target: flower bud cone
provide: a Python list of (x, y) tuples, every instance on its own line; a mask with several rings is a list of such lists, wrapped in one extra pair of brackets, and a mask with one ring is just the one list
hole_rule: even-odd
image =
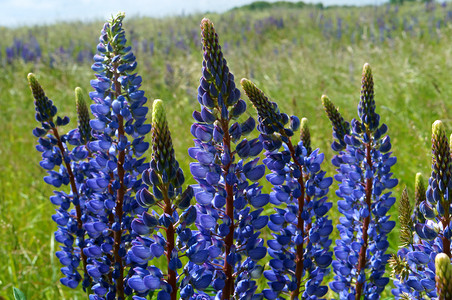
[(52, 101), (46, 96), (44, 91), (33, 73), (29, 73), (27, 77), (28, 79), (29, 85), (32, 91), (35, 102), (36, 115), (36, 119), (41, 122), (51, 121), (52, 117), (55, 115), (57, 110)]
[[(152, 138), (153, 158), (157, 162), (157, 167), (156, 171), (161, 174), (165, 171), (167, 175), (175, 175), (175, 173), (170, 170), (174, 167), (177, 171), (178, 166), (175, 158), (173, 146), (171, 137), (167, 122), (165, 108), (162, 100), (157, 99), (153, 102), (152, 121)], [(171, 181), (174, 178), (170, 178)]]
[(83, 143), (85, 143), (91, 140), (91, 136), (90, 117), (89, 112), (82, 89), (78, 86), (75, 90), (76, 108), (77, 109), (78, 125), (79, 131), (81, 135)]
[(399, 208), (400, 235), (400, 238), (402, 247), (407, 247), (412, 244), (413, 240), (412, 228), (413, 226), (411, 217), (411, 213), (412, 209), (410, 203), (407, 189), (405, 187), (402, 193)]
[(374, 90), (374, 86), (372, 72), (370, 66), (367, 62), (363, 67), (362, 79), (361, 94), (360, 101), (358, 105), (358, 114), (363, 124), (365, 124), (370, 130), (374, 130), (378, 127), (379, 123), (379, 117), (375, 111)]
[(326, 113), (332, 124), (333, 128), (333, 133), (338, 140), (342, 147), (345, 148), (345, 144), (343, 140), (345, 135), (350, 133), (350, 127), (349, 123), (344, 120), (339, 111), (331, 101), (326, 95), (322, 95), (321, 100)]
[(284, 124), (283, 120), (276, 103), (270, 101), (266, 95), (252, 82), (244, 77), (241, 81), (241, 85), (249, 99), (257, 111), (259, 116), (265, 126), (272, 129), (274, 131), (281, 132), (284, 128)]
[(303, 145), (306, 149), (309, 156), (312, 151), (311, 144), (311, 139), (310, 132), (308, 124), (308, 119), (306, 118), (302, 118), (301, 122), (300, 135), (300, 139), (303, 143)]
[(441, 253), (436, 256), (435, 260), (436, 276), (436, 283), (438, 298), (438, 300), (452, 300), (452, 267), (450, 259), (445, 253)]

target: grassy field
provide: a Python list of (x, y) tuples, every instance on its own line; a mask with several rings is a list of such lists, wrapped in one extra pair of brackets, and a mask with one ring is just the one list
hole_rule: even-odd
[[(357, 117), (362, 65), (367, 61), (373, 68), (377, 108), (383, 122), (388, 125), (394, 152), (398, 159), (394, 172), (400, 183), (394, 192), (398, 199), (404, 186), (413, 194), (415, 172), (421, 172), (428, 178), (431, 163), (430, 146), (431, 124), (441, 118), (451, 130), (452, 88), (451, 80), (452, 60), (452, 3), (448, 6), (434, 5), (388, 6), (357, 8), (274, 8), (263, 10), (240, 9), (222, 14), (210, 14), (160, 19), (126, 19), (125, 27), (128, 38), (135, 50), (149, 105), (157, 98), (165, 100), (177, 156), (187, 174), (189, 161), (186, 154), (187, 145), (192, 145), (190, 130), (192, 111), (199, 108), (196, 96), (201, 70), (202, 52), (200, 44), (199, 23), (203, 17), (209, 17), (215, 24), (230, 68), (238, 82), (243, 77), (251, 79), (278, 103), (283, 112), (309, 118), (313, 146), (326, 153), (327, 162), (325, 167), (331, 177), (335, 172), (329, 162), (333, 155), (330, 145), (332, 140), (330, 124), (320, 102), (321, 94), (328, 94), (347, 120)], [(52, 235), (56, 227), (50, 218), (54, 210), (48, 198), (53, 190), (41, 180), (45, 173), (39, 166), (40, 155), (34, 148), (36, 141), (31, 132), (35, 125), (33, 101), (26, 80), (27, 73), (34, 72), (61, 113), (71, 117), (70, 129), (76, 126), (73, 88), (80, 85), (86, 92), (91, 90), (89, 80), (93, 78), (90, 56), (94, 52), (102, 23), (70, 23), (39, 27), (1, 28), (0, 54), (0, 224), (4, 232), (0, 236), (0, 298), (11, 299), (13, 285), (20, 288), (29, 299), (86, 299), (81, 290), (74, 291), (59, 284), (60, 266), (53, 253), (59, 248)], [(396, 229), (390, 236), (391, 253), (398, 249), (398, 233)], [(338, 214), (333, 208), (332, 217), (337, 224)], [(389, 287), (384, 297), (391, 298)], [(394, 207), (393, 220), (398, 215)], [(249, 114), (256, 115), (250, 106)], [(333, 202), (336, 198), (331, 190)]]

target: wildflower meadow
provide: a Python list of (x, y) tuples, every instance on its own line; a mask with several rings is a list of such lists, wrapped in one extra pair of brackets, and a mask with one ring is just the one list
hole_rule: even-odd
[(0, 239), (0, 299), (169, 299), (452, 299), (451, 231), (452, 145), (450, 114), (452, 90), (450, 86), (452, 15), (451, 3), (428, 2), (356, 7), (326, 7), (298, 2), (255, 3), (218, 14), (191, 15), (158, 19), (128, 16), (121, 12), (112, 12), (111, 18), (103, 22), (58, 24), (1, 29), (4, 37), (0, 42), (0, 112), (2, 119), (0, 158), (0, 223), (5, 230)]

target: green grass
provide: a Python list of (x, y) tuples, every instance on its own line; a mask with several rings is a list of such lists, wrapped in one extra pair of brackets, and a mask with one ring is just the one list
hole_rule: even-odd
[[(405, 185), (413, 196), (415, 173), (422, 172), (426, 177), (430, 174), (431, 156), (430, 144), (431, 124), (439, 118), (451, 129), (452, 87), (450, 81), (452, 65), (452, 25), (437, 29), (433, 20), (444, 19), (445, 12), (439, 7), (434, 12), (426, 12), (421, 5), (405, 5), (395, 12), (394, 7), (340, 8), (321, 10), (312, 8), (298, 9), (276, 8), (258, 11), (236, 10), (223, 14), (205, 14), (215, 23), (230, 69), (235, 75), (237, 85), (242, 77), (250, 78), (278, 103), (283, 112), (309, 118), (313, 148), (319, 147), (326, 155), (326, 168), (330, 176), (335, 173), (329, 162), (334, 155), (329, 146), (332, 140), (330, 124), (320, 102), (321, 94), (328, 94), (347, 120), (357, 117), (362, 64), (369, 62), (373, 69), (377, 109), (382, 121), (388, 125), (394, 153), (399, 160), (393, 171), (400, 182), (394, 193), (398, 199)], [(30, 134), (35, 124), (32, 96), (26, 82), (27, 72), (34, 72), (61, 113), (71, 117), (70, 129), (76, 126), (75, 116), (74, 87), (79, 86), (90, 92), (89, 80), (94, 78), (89, 63), (76, 64), (63, 58), (57, 59), (52, 69), (48, 63), (48, 53), (53, 53), (59, 46), (94, 50), (102, 23), (74, 23), (40, 27), (10, 29), (2, 28), (0, 71), (0, 225), (3, 230), (0, 241), (0, 298), (12, 299), (13, 286), (20, 288), (29, 299), (86, 299), (80, 288), (74, 291), (59, 284), (60, 266), (53, 253), (59, 249), (52, 236), (56, 226), (51, 220), (54, 208), (48, 199), (53, 190), (41, 180), (45, 173), (39, 166), (40, 155), (35, 149), (36, 139)], [(143, 18), (126, 20), (125, 27), (129, 41), (154, 41), (154, 54), (144, 53), (141, 47), (136, 51), (139, 73), (143, 78), (143, 87), (151, 105), (153, 99), (161, 98), (165, 101), (177, 156), (187, 175), (189, 160), (186, 154), (187, 147), (192, 144), (190, 130), (192, 110), (200, 108), (195, 97), (201, 74), (202, 51), (199, 42), (199, 24), (203, 15), (160, 19)], [(40, 63), (28, 63), (18, 60), (11, 64), (6, 64), (4, 48), (12, 44), (14, 37), (27, 41), (32, 34), (41, 45), (45, 57)], [(379, 18), (397, 29), (385, 33), (392, 36), (380, 42), (378, 24)], [(395, 229), (390, 238), (390, 251), (395, 252), (398, 247), (398, 233)], [(343, 19), (343, 34), (341, 39), (336, 39), (337, 17)], [(284, 27), (279, 29), (267, 20), (271, 17), (277, 20), (283, 17)], [(401, 28), (404, 21), (414, 24), (411, 32)], [(325, 25), (331, 17), (333, 30), (325, 30)], [(185, 50), (174, 46), (179, 40), (185, 43)], [(339, 216), (333, 207), (332, 218), (336, 224)], [(397, 215), (395, 208), (392, 212), (394, 221)], [(335, 201), (333, 184), (331, 199)], [(256, 115), (249, 106), (249, 114)], [(390, 297), (389, 288), (384, 297)], [(167, 66), (174, 70), (169, 72)]]

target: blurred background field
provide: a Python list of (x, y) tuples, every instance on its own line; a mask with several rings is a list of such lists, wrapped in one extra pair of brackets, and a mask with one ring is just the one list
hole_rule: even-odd
[[(201, 71), (202, 51), (200, 41), (199, 23), (203, 17), (209, 17), (215, 24), (225, 56), (238, 84), (242, 77), (251, 79), (279, 104), (281, 111), (309, 118), (313, 148), (320, 148), (326, 155), (325, 167), (331, 177), (335, 173), (330, 163), (333, 154), (330, 145), (332, 140), (330, 124), (320, 102), (321, 94), (327, 94), (348, 121), (356, 116), (360, 92), (361, 68), (366, 61), (373, 67), (377, 110), (382, 121), (388, 125), (394, 152), (398, 159), (394, 172), (400, 182), (394, 193), (398, 199), (405, 185), (413, 196), (415, 173), (421, 172), (428, 178), (431, 162), (430, 146), (431, 124), (441, 118), (451, 130), (452, 86), (452, 3), (430, 3), (383, 5), (376, 7), (323, 7), (312, 5), (280, 4), (247, 6), (220, 14), (211, 13), (158, 19), (150, 18), (125, 18), (126, 35), (136, 54), (139, 74), (143, 76), (143, 87), (151, 105), (153, 99), (165, 99), (177, 156), (189, 179), (187, 149), (192, 143), (190, 132), (192, 111), (199, 108), (196, 97)], [(44, 26), (10, 28), (0, 27), (0, 227), (3, 231), (0, 237), (0, 298), (12, 299), (12, 286), (19, 287), (29, 299), (86, 299), (80, 288), (74, 291), (59, 284), (60, 266), (53, 253), (59, 249), (52, 236), (56, 226), (51, 219), (54, 209), (48, 198), (53, 190), (43, 183), (44, 172), (39, 166), (40, 155), (34, 148), (36, 141), (31, 132), (35, 125), (33, 100), (25, 78), (29, 72), (35, 73), (61, 114), (71, 116), (71, 122), (65, 131), (76, 126), (73, 88), (80, 86), (87, 92), (92, 90), (89, 80), (95, 78), (90, 68), (102, 22), (84, 23), (73, 22)], [(391, 253), (398, 249), (398, 230), (390, 235)], [(332, 209), (333, 222), (338, 224), (338, 212)], [(332, 202), (336, 201), (334, 182), (330, 195)], [(391, 298), (389, 286), (383, 298)], [(249, 105), (248, 114), (255, 115), (253, 108)], [(397, 213), (394, 207), (392, 220), (397, 220)]]

